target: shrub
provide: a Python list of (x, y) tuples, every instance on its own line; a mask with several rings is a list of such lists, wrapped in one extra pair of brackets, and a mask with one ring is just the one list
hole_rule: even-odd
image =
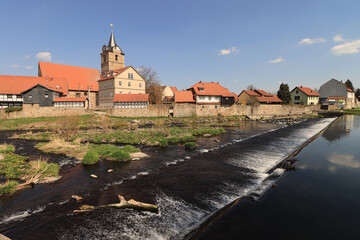
[(0, 196), (4, 196), (3, 195), (12, 193), (15, 189), (13, 188), (19, 183), (16, 181), (10, 181), (3, 184), (0, 184)]
[(14, 153), (15, 151), (15, 147), (13, 145), (9, 145), (5, 144), (4, 145), (0, 145), (0, 153)]
[(186, 142), (185, 144), (185, 148), (187, 149), (191, 149), (189, 150), (196, 148), (197, 146), (198, 145), (194, 142)]
[(88, 165), (92, 165), (98, 162), (99, 158), (99, 154), (96, 152), (92, 150), (89, 150), (85, 155), (83, 158), (83, 164)]
[(6, 113), (17, 111), (19, 111), (23, 110), (23, 108), (19, 106), (10, 106), (12, 107), (7, 107), (5, 110)]
[(158, 142), (160, 147), (163, 147), (164, 148), (168, 146), (168, 143), (166, 139), (160, 139)]
[(125, 146), (121, 149), (124, 149), (122, 150), (128, 153), (133, 153), (140, 152), (140, 149), (132, 146), (131, 145), (127, 145)]
[(122, 161), (131, 159), (130, 155), (129, 153), (122, 150), (118, 150), (113, 152), (112, 151), (111, 157), (112, 159)]

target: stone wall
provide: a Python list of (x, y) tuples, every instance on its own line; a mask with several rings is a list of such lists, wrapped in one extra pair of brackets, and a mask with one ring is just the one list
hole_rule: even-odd
[(40, 108), (38, 104), (24, 104), (23, 109), (22, 111), (16, 111), (8, 113), (5, 112), (5, 109), (0, 109), (0, 119), (11, 119), (20, 118), (41, 117), (50, 117), (63, 116), (80, 115), (93, 114), (94, 112), (93, 110), (78, 108), (65, 108), (45, 107), (41, 107)]
[(313, 111), (320, 109), (320, 105), (311, 106), (293, 105), (259, 105), (254, 107), (243, 105), (237, 105), (235, 104), (230, 106), (218, 105), (206, 105), (184, 104), (165, 104), (163, 105), (151, 105), (147, 108), (111, 109), (107, 110), (107, 115), (122, 117), (167, 117), (171, 115), (175, 117), (191, 117), (195, 116), (199, 117), (218, 116), (216, 115), (230, 116), (239, 115), (237, 116), (246, 115), (251, 118), (272, 117), (283, 117), (293, 115), (313, 114)]
[[(164, 104), (160, 105), (149, 105), (148, 108), (134, 108), (108, 109), (106, 112), (107, 115), (121, 117), (166, 117), (170, 116), (179, 117), (202, 117), (222, 115), (224, 116), (245, 115), (251, 118), (256, 119), (263, 117), (267, 118), (272, 117), (284, 117), (294, 115), (313, 114), (313, 111), (320, 110), (320, 105), (312, 106), (290, 105), (259, 105), (254, 107), (243, 105), (237, 105), (235, 104), (230, 106), (212, 105), (179, 104), (178, 104)], [(0, 119), (22, 118), (33, 117), (42, 117), (61, 116), (93, 114), (95, 112), (91, 109), (71, 108), (39, 107), (39, 104), (25, 104), (22, 111), (18, 111), (7, 113), (6, 114), (5, 109), (0, 109)]]
[(167, 105), (163, 104), (165, 105), (149, 105), (148, 108), (128, 108), (114, 109), (110, 109), (106, 110), (106, 114), (111, 116), (122, 117), (168, 117), (170, 113), (170, 107), (173, 105)]

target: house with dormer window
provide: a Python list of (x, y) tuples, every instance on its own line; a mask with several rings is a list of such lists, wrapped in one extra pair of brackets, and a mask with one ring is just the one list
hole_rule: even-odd
[(217, 105), (215, 104), (231, 105), (235, 103), (235, 98), (233, 93), (232, 93), (226, 88), (222, 86), (218, 83), (210, 82), (204, 82), (200, 81), (191, 87), (187, 89), (187, 90), (192, 92), (195, 100), (196, 104), (210, 104)]

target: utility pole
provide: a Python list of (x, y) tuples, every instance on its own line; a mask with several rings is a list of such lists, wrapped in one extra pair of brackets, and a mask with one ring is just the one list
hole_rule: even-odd
[(88, 85), (88, 101), (89, 99), (88, 104), (89, 104), (88, 108), (90, 109), (90, 105), (91, 107), (90, 102), (91, 104), (90, 99), (90, 87), (92, 86)]

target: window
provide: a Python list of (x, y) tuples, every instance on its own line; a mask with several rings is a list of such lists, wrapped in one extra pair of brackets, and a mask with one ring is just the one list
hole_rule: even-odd
[(76, 97), (80, 97), (80, 93), (76, 93)]
[(198, 87), (199, 92), (200, 91), (204, 91), (204, 88), (202, 87)]
[(210, 97), (209, 95), (208, 100), (211, 100), (211, 96)]
[(298, 92), (300, 91), (296, 90), (296, 94), (300, 93)]
[(7, 98), (12, 98), (12, 94), (7, 94)]
[(16, 95), (17, 100), (18, 99), (21, 99), (22, 97), (22, 95)]
[(48, 98), (49, 97), (48, 93), (45, 93), (45, 98)]
[(133, 79), (133, 73), (128, 73), (128, 77), (129, 79)]
[(115, 55), (115, 60), (118, 61), (118, 55)]
[(140, 84), (139, 82), (139, 88), (143, 87), (142, 86), (141, 82)]
[(31, 100), (32, 99), (32, 95), (29, 95), (28, 98), (28, 100)]
[(104, 56), (103, 61), (106, 62), (106, 56)]
[(131, 92), (128, 92), (128, 94), (131, 94)]
[(300, 100), (300, 96), (295, 96), (294, 100)]
[(122, 86), (122, 81), (119, 81), (119, 86)]
[(128, 82), (128, 87), (131, 87), (131, 82)]

